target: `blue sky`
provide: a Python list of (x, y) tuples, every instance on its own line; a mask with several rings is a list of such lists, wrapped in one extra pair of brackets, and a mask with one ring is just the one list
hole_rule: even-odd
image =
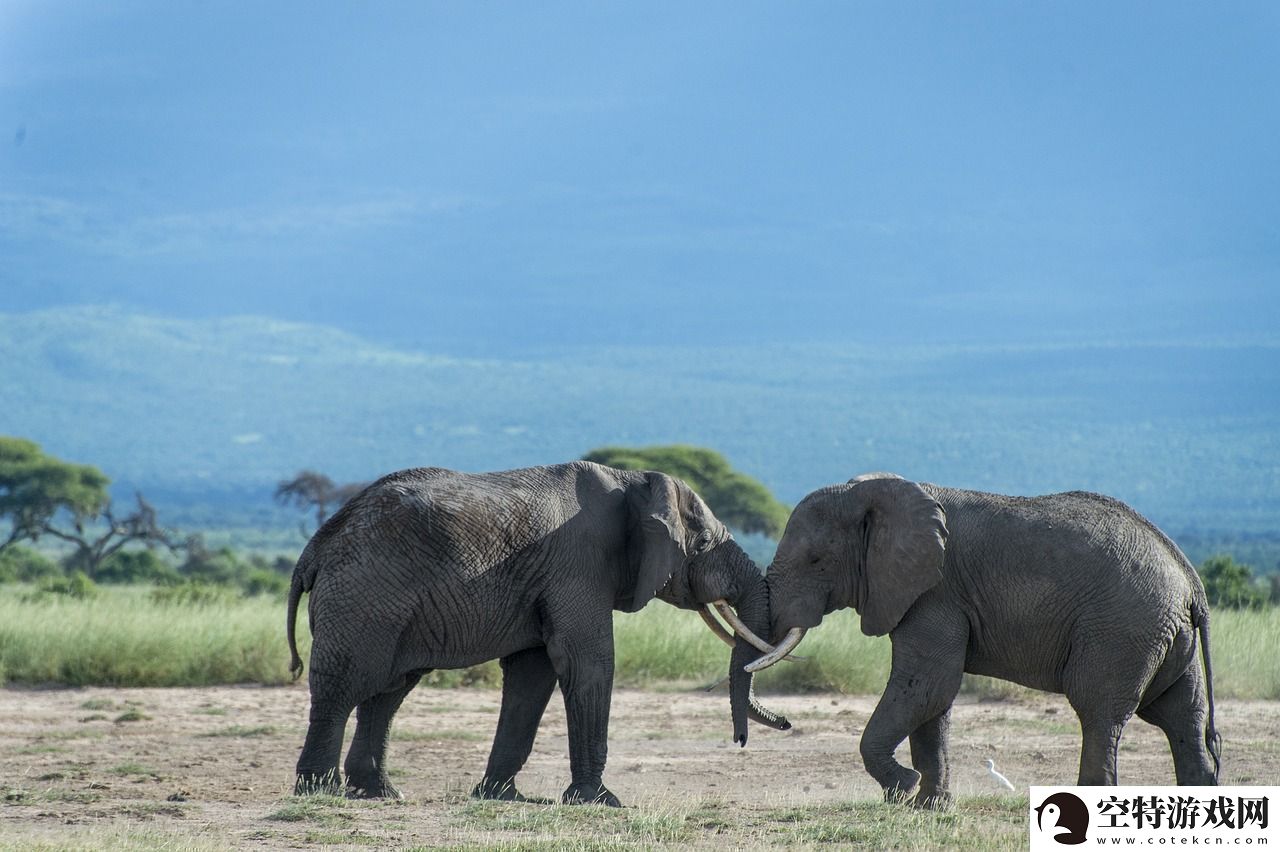
[(252, 314), (323, 323), (414, 349), (502, 353), (573, 344), (864, 342), (1275, 341), (1280, 293), (1280, 5), (1272, 3), (374, 3), (76, 3), (6, 1), (0, 20), (0, 311), (103, 302), (184, 318)]

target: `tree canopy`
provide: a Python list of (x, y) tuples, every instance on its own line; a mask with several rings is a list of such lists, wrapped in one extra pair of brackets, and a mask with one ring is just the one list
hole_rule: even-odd
[(0, 540), (0, 550), (22, 540), (34, 540), (46, 531), (54, 516), (63, 511), (69, 513), (78, 524), (101, 513), (109, 504), (108, 479), (97, 467), (66, 462), (44, 453), (36, 443), (22, 438), (0, 436), (0, 520), (7, 522), (9, 529), (5, 538)]
[(789, 515), (789, 508), (778, 501), (761, 482), (734, 469), (722, 455), (710, 449), (687, 445), (667, 445), (638, 448), (620, 447), (603, 447), (594, 449), (583, 456), (585, 460), (627, 470), (656, 470), (681, 479), (703, 498), (719, 519), (729, 526), (747, 533), (760, 532), (776, 539), (781, 536)]
[(140, 494), (136, 495), (137, 509), (122, 517), (115, 514), (108, 491), (109, 479), (97, 467), (66, 462), (44, 453), (37, 444), (26, 439), (0, 436), (0, 517), (9, 527), (7, 535), (0, 542), (0, 551), (22, 540), (34, 541), (47, 535), (76, 546), (70, 562), (93, 579), (105, 560), (118, 553), (127, 543), (140, 542), (148, 548), (160, 544), (172, 549), (181, 546), (174, 532), (160, 527), (155, 511)]

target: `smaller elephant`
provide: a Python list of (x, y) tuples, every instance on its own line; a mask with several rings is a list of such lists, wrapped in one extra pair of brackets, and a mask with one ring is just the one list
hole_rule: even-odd
[[(1082, 738), (1078, 785), (1115, 785), (1117, 750), (1123, 727), (1133, 714), (1161, 728), (1169, 739), (1178, 784), (1217, 784), (1221, 741), (1215, 729), (1207, 600), (1198, 574), (1174, 543), (1145, 518), (1117, 500), (1084, 491), (1022, 498), (918, 484), (890, 474), (871, 474), (811, 493), (794, 509), (767, 574), (776, 650), (746, 668), (755, 672), (789, 652), (825, 614), (850, 606), (858, 612), (865, 635), (890, 635), (893, 659), (888, 684), (862, 735), (860, 749), (866, 770), (881, 784), (887, 799), (910, 799), (916, 806), (937, 807), (949, 802), (948, 738), (951, 706), (967, 671), (1065, 695), (1080, 719)], [(898, 745), (909, 737), (912, 769), (901, 766), (893, 755)], [(1196, 660), (1197, 637), (1204, 667)]]
[[(625, 472), (584, 461), (518, 470), (473, 474), (433, 468), (401, 471), (380, 479), (351, 500), (316, 532), (296, 564), (288, 600), (287, 632), (295, 677), (303, 669), (294, 638), (299, 597), (306, 592), (312, 634), (309, 727), (297, 767), (295, 793), (342, 789), (338, 765), (348, 718), (354, 708), (357, 726), (344, 765), (347, 794), (363, 797), (399, 797), (387, 777), (386, 757), (390, 724), (400, 705), (424, 674), (436, 668), (460, 668), (498, 658), (503, 676), (501, 707), (486, 772), (472, 794), (479, 798), (528, 801), (515, 787), (515, 777), (529, 756), (544, 709), (558, 684), (565, 702), (572, 783), (562, 796), (564, 803), (620, 804), (603, 783), (614, 667), (613, 610), (635, 612), (655, 597), (678, 607), (697, 610), (724, 641), (733, 646), (729, 692), (735, 742), (746, 745), (748, 719), (781, 730), (790, 723), (756, 703), (746, 665), (766, 647), (757, 635), (768, 631), (768, 602), (762, 573), (688, 485), (660, 472)], [(742, 638), (734, 638), (706, 609), (714, 605)]]

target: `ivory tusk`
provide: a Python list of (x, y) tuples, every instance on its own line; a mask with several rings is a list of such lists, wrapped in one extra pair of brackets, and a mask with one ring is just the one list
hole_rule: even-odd
[(762, 657), (744, 667), (747, 672), (754, 673), (773, 665), (779, 660), (787, 656), (789, 652), (797, 646), (805, 634), (806, 629), (797, 627), (789, 630), (777, 647)]
[(733, 628), (736, 633), (758, 650), (767, 653), (774, 651), (774, 647), (758, 637), (743, 623), (725, 599), (718, 599), (712, 604), (729, 625)]
[(705, 607), (699, 610), (699, 614), (714, 634), (732, 648), (737, 645), (732, 635), (711, 613), (709, 608)]
[[(744, 624), (730, 605), (723, 599), (719, 599), (707, 606), (714, 606), (719, 613), (738, 635), (758, 650), (767, 654), (771, 653), (776, 649), (755, 634)], [(802, 657), (787, 657), (788, 661), (803, 661)]]

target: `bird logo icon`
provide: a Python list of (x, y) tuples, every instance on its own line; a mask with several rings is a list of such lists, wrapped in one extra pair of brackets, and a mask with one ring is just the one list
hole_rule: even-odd
[(1053, 832), (1053, 839), (1059, 844), (1072, 845), (1084, 843), (1089, 822), (1089, 811), (1083, 801), (1071, 793), (1061, 792), (1048, 796), (1036, 810), (1038, 830)]

